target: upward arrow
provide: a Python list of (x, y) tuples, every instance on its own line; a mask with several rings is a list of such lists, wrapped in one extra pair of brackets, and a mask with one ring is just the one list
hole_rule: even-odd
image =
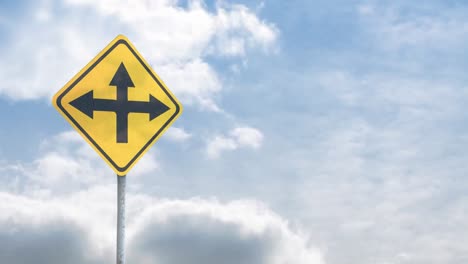
[[(117, 104), (124, 105), (128, 100), (128, 91), (129, 87), (134, 87), (134, 84), (131, 79), (123, 63), (123, 61), (119, 66), (116, 72), (109, 85), (117, 87)], [(120, 108), (116, 110), (117, 118), (117, 143), (128, 143), (128, 111), (126, 114), (124, 108)]]
[(111, 81), (109, 85), (112, 86), (116, 86), (117, 88), (117, 101), (128, 101), (128, 88), (133, 87), (135, 87), (134, 84), (129, 75), (128, 72), (123, 63), (121, 63), (118, 68)]
[(128, 89), (131, 87), (135, 87), (123, 63), (121, 63), (109, 85), (117, 88), (117, 100), (101, 99), (94, 98), (94, 94), (92, 90), (70, 102), (71, 105), (92, 119), (94, 116), (94, 111), (101, 111), (116, 112), (116, 137), (117, 143), (128, 143), (128, 113), (142, 113), (149, 114), (149, 119), (150, 121), (169, 110), (170, 108), (150, 94), (148, 102), (136, 101), (128, 101)]

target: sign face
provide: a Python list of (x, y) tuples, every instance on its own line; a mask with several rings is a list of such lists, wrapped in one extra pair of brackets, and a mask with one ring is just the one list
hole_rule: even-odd
[(178, 117), (182, 111), (182, 106), (126, 37), (119, 35), (54, 96), (53, 103), (55, 107), (114, 170), (120, 176), (125, 175), (150, 147)]

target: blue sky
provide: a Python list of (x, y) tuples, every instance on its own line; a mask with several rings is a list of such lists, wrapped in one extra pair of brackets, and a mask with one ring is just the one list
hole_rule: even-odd
[[(422, 3), (403, 1), (142, 1), (41, 0), (0, 3), (0, 79), (0, 111), (3, 123), (0, 132), (0, 198), (5, 202), (0, 205), (0, 258), (12, 263), (28, 263), (38, 256), (20, 256), (21, 248), (42, 253), (44, 263), (100, 263), (114, 259), (115, 195), (115, 177), (112, 171), (51, 106), (51, 96), (57, 91), (118, 34), (126, 35), (184, 105), (184, 113), (129, 174), (129, 262), (150, 263), (195, 263), (342, 264), (467, 263), (468, 253), (465, 247), (468, 227), (467, 134), (466, 104), (468, 97), (466, 70), (468, 32), (467, 5), (462, 1), (426, 1)], [(63, 254), (56, 254), (50, 248), (63, 247)]]

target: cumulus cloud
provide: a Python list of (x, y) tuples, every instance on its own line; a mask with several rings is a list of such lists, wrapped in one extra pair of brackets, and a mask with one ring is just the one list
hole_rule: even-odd
[[(113, 15), (117, 17), (124, 23), (132, 26), (139, 36), (158, 43), (164, 52), (156, 55), (159, 60), (185, 60), (198, 57), (207, 52), (219, 53), (224, 55), (239, 56), (245, 55), (246, 49), (260, 47), (266, 50), (273, 47), (279, 32), (274, 25), (260, 20), (253, 12), (243, 5), (217, 2), (214, 12), (209, 12), (203, 0), (189, 0), (185, 9), (179, 6), (177, 1), (159, 0), (150, 2), (142, 0), (132, 1), (132, 2), (116, 0), (98, 2), (86, 0), (67, 0), (66, 2), (76, 6), (85, 6), (93, 8), (103, 15)], [(159, 34), (154, 34), (156, 29)]]
[[(96, 175), (108, 175), (99, 158), (74, 131), (67, 131), (54, 136), (41, 144), (41, 157), (30, 163), (11, 164), (0, 162), (0, 171), (9, 173), (0, 192), (0, 258), (11, 264), (38, 263), (74, 263), (91, 264), (115, 261), (116, 187), (113, 177), (101, 178)], [(282, 264), (286, 263), (307, 264), (324, 264), (320, 250), (310, 245), (309, 235), (292, 225), (288, 221), (272, 211), (264, 203), (254, 200), (236, 200), (222, 203), (216, 199), (193, 198), (189, 199), (162, 199), (143, 193), (133, 193), (131, 187), (127, 196), (127, 249), (129, 262), (146, 264), (163, 262), (178, 264), (193, 262), (197, 263)], [(251, 138), (259, 137), (255, 129), (243, 127), (234, 129), (229, 134), (238, 145), (258, 146)], [(22, 180), (21, 189), (15, 181), (18, 177)], [(143, 167), (153, 169), (151, 162)], [(138, 177), (131, 177), (138, 183)]]
[(236, 141), (230, 138), (229, 138), (222, 136), (215, 136), (208, 144), (206, 150), (208, 157), (213, 158), (217, 158), (219, 157), (221, 152), (224, 151), (229, 150), (233, 150), (237, 149), (238, 146)]
[(6, 226), (12, 229), (4, 228), (0, 229), (0, 258), (3, 262), (8, 263), (26, 264), (27, 263), (68, 263), (72, 264), (89, 263), (101, 263), (94, 255), (86, 254), (92, 249), (85, 243), (85, 239), (82, 234), (82, 230), (72, 223), (55, 219), (55, 221), (47, 224), (36, 226), (27, 224), (10, 223)]
[(186, 105), (195, 105), (211, 111), (219, 111), (215, 98), (223, 87), (217, 72), (206, 61), (206, 56), (227, 56), (238, 58), (245, 56), (247, 50), (274, 50), (278, 32), (275, 26), (258, 18), (256, 14), (244, 6), (226, 3), (217, 5), (214, 10), (210, 10), (203, 1), (192, 0), (184, 7), (177, 1), (160, 0), (156, 1), (122, 1), (118, 0), (100, 1), (87, 1), (67, 0), (58, 2), (40, 1), (33, 9), (24, 11), (29, 13), (33, 20), (17, 21), (14, 28), (10, 28), (12, 37), (5, 41), (4, 47), (0, 52), (3, 58), (0, 65), (4, 70), (0, 74), (3, 83), (0, 89), (0, 94), (15, 100), (34, 99), (49, 97), (61, 87), (107, 43), (119, 33), (126, 33), (166, 83)]
[[(176, 200), (157, 199), (149, 196), (130, 194), (128, 198), (127, 230), (128, 234), (127, 249), (129, 262), (145, 264), (163, 262), (178, 264), (191, 262), (200, 263), (279, 264), (289, 263), (304, 264), (324, 264), (320, 251), (309, 245), (307, 236), (291, 228), (287, 221), (271, 211), (261, 203), (250, 200), (240, 200), (227, 203), (204, 199)], [(38, 263), (95, 263), (110, 262), (114, 261), (115, 233), (115, 185), (86, 190), (57, 198), (40, 199), (36, 197), (0, 192), (0, 198), (4, 201), (0, 205), (0, 240), (5, 243), (0, 249), (0, 257), (12, 264), (28, 263), (33, 260)]]
[(247, 148), (256, 149), (260, 148), (263, 141), (263, 134), (257, 129), (249, 127), (237, 127), (230, 131), (229, 136), (222, 135), (218, 135), (209, 141), (206, 148), (206, 153), (208, 157), (214, 159), (219, 157), (223, 151), (230, 151), (235, 150), (242, 147)]
[(178, 142), (182, 142), (187, 140), (191, 138), (192, 136), (192, 135), (182, 128), (180, 128), (172, 126), (172, 127), (169, 128), (166, 134), (166, 136), (169, 140)]
[(260, 203), (253, 201), (236, 201), (225, 204), (212, 200), (204, 200), (196, 199), (185, 201), (166, 201), (156, 205), (144, 212), (138, 222), (139, 227), (134, 230), (135, 239), (134, 254), (139, 263), (151, 263), (148, 259), (157, 260), (161, 262), (179, 264), (190, 262), (201, 263), (252, 263), (264, 264), (301, 263), (323, 263), (319, 252), (315, 249), (307, 246), (307, 239), (299, 233), (293, 232), (285, 220), (273, 213)]
[(237, 141), (240, 146), (244, 146), (252, 148), (257, 149), (261, 146), (263, 139), (263, 134), (257, 129), (249, 127), (239, 127), (234, 129), (233, 129), (230, 134)]
[[(50, 138), (43, 141), (40, 147), (40, 156), (31, 162), (19, 162), (16, 164), (7, 164), (1, 168), (7, 175), (16, 175), (19, 182), (14, 186), (23, 186), (27, 185), (31, 189), (43, 192), (43, 194), (64, 193), (87, 187), (93, 186), (97, 184), (106, 184), (114, 181), (114, 178), (104, 176), (114, 174), (101, 158), (80, 136), (76, 131), (67, 131), (58, 134)], [(160, 168), (159, 164), (154, 153), (150, 151), (143, 156), (141, 160), (137, 163), (132, 171), (132, 176), (138, 177), (142, 175), (147, 175), (156, 171)]]
[(198, 104), (203, 109), (219, 112), (220, 110), (214, 100), (214, 98), (221, 90), (222, 85), (215, 71), (205, 62), (199, 59), (196, 59), (191, 61), (180, 63), (168, 63), (157, 68), (161, 75), (161, 76), (165, 76), (165, 79), (171, 90), (173, 89), (184, 103), (190, 105)]

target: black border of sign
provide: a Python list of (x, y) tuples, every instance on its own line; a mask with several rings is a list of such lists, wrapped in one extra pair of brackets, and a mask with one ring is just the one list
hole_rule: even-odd
[[(154, 141), (159, 135), (169, 124), (176, 117), (180, 111), (180, 107), (174, 99), (167, 91), (165, 87), (159, 80), (152, 72), (144, 62), (132, 48), (126, 40), (120, 39), (113, 45), (100, 57), (62, 93), (58, 96), (57, 101), (57, 105), (67, 116), (73, 123), (86, 137), (105, 157), (119, 172), (123, 172), (127, 170), (135, 161)], [(158, 84), (172, 102), (173, 102), (176, 107), (176, 111), (160, 129), (156, 133), (142, 148), (130, 161), (127, 165), (123, 167), (119, 167), (107, 154), (90, 136), (80, 125), (65, 109), (62, 105), (62, 100), (65, 95), (74, 87), (95, 67), (114, 49), (120, 44), (124, 44), (132, 53), (138, 60), (142, 64), (145, 69), (150, 75)]]

